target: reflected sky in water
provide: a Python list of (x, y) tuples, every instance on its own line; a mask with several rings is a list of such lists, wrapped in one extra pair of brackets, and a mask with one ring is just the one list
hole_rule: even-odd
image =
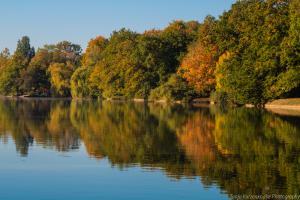
[(228, 199), (230, 195), (243, 194), (300, 194), (300, 118), (295, 116), (282, 116), (261, 110), (243, 108), (223, 109), (215, 107), (199, 107), (176, 105), (117, 103), (94, 101), (30, 100), (1, 100), (0, 101), (0, 199), (144, 199), (198, 199), (202, 198), (219, 199)]

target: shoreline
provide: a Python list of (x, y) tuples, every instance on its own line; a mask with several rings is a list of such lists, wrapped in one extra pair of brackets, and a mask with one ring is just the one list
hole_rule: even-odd
[[(196, 98), (189, 102), (177, 100), (178, 101), (169, 101), (161, 99), (162, 100), (153, 100), (138, 98), (127, 99), (123, 98), (83, 98), (61, 97), (40, 97), (24, 96), (26, 95), (20, 96), (6, 96), (0, 95), (0, 98), (5, 99), (14, 99), (35, 100), (97, 100), (115, 102), (126, 102), (147, 103), (172, 104), (189, 104), (197, 106), (202, 105), (213, 105), (216, 103), (211, 101), (210, 102), (209, 98)], [(284, 113), (284, 110), (289, 111), (299, 112), (299, 116), (300, 114), (300, 98), (291, 98), (289, 99), (281, 99), (275, 100), (266, 104), (265, 104), (264, 108), (269, 111), (280, 112)], [(245, 104), (244, 106), (248, 108), (253, 108), (254, 106), (250, 104)]]

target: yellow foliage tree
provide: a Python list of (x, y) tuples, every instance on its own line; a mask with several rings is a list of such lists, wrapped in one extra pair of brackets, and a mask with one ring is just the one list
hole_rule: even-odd
[(223, 69), (224, 71), (224, 64), (226, 60), (230, 59), (230, 58), (232, 55), (232, 53), (231, 53), (227, 51), (221, 55), (218, 60), (216, 64), (215, 76), (216, 82), (216, 89), (217, 91), (223, 89), (224, 87), (222, 83), (224, 76)]
[(52, 95), (64, 97), (66, 96), (70, 96), (70, 80), (74, 70), (73, 66), (68, 63), (67, 64), (61, 63), (54, 63), (50, 65), (49, 70), (51, 78)]
[(83, 66), (94, 66), (100, 59), (102, 51), (103, 51), (108, 43), (108, 40), (105, 38), (101, 36), (99, 36), (95, 38), (90, 40), (87, 47), (86, 51), (83, 56), (82, 61)]

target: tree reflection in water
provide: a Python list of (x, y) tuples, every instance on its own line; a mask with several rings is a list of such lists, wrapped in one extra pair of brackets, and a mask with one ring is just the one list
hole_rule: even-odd
[(150, 169), (161, 169), (169, 176), (176, 179), (201, 177), (201, 181), (207, 186), (216, 184), (223, 190), (229, 194), (300, 194), (300, 118), (294, 117), (283, 117), (261, 110), (242, 108), (236, 108), (224, 110), (213, 107), (196, 107), (176, 105), (117, 103), (95, 101), (31, 100), (0, 100), (0, 137), (4, 142), (12, 138), (20, 155), (26, 157), (30, 146), (34, 144), (60, 151), (71, 151), (79, 148), (81, 143), (85, 146), (88, 155), (96, 159), (108, 158), (111, 164), (120, 168), (124, 168), (136, 165)]

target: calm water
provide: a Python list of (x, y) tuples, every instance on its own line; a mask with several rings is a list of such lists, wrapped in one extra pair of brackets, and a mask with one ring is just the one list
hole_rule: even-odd
[(75, 199), (190, 199), (228, 199), (231, 195), (244, 194), (300, 194), (300, 118), (276, 115), (262, 110), (239, 108), (225, 110), (213, 107), (199, 107), (155, 105), (85, 101), (37, 100), (0, 100), (0, 199), (10, 200), (21, 199)]

